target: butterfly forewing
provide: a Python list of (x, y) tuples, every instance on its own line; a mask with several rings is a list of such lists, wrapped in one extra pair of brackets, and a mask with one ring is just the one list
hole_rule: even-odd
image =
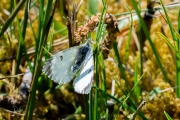
[(55, 82), (59, 84), (63, 84), (67, 83), (71, 80), (72, 80), (75, 75), (75, 74), (79, 69), (79, 73), (75, 79), (73, 83), (75, 91), (81, 94), (88, 94), (90, 91), (92, 86), (94, 71), (94, 64), (92, 52), (92, 49), (89, 43), (89, 41), (86, 42), (86, 43), (81, 46), (73, 47), (60, 52), (59, 52), (51, 57), (45, 64), (42, 71), (51, 79)]
[(74, 76), (76, 71), (72, 72), (74, 71), (71, 70), (74, 63), (75, 59), (76, 56), (75, 56), (78, 52), (80, 48), (80, 46), (75, 46), (77, 47), (73, 47), (57, 53), (52, 56), (45, 64), (42, 71), (51, 79), (55, 82), (59, 84), (64, 84), (69, 82)]

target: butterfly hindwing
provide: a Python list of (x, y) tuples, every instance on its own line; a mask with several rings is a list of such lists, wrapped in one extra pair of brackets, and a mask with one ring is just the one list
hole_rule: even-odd
[(59, 84), (64, 84), (69, 82), (73, 78), (75, 73), (74, 74), (72, 70), (71, 70), (73, 65), (76, 58), (76, 56), (75, 56), (78, 52), (80, 48), (80, 46), (75, 46), (77, 47), (72, 47), (68, 49), (62, 51), (55, 54), (46, 62), (45, 63), (45, 64), (42, 71), (51, 79), (55, 82)]
[(90, 91), (92, 86), (94, 73), (94, 62), (92, 52), (91, 50), (86, 56), (85, 60), (82, 67), (82, 71), (81, 69), (78, 75), (75, 79), (73, 83), (74, 87), (74, 89), (77, 93), (84, 94), (88, 94)]

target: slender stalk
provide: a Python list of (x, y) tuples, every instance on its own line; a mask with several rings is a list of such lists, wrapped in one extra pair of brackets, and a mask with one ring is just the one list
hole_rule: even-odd
[(89, 7), (88, 5), (89, 9), (88, 7), (90, 13), (92, 14), (96, 14), (98, 9), (98, 0), (88, 0), (88, 3)]
[[(39, 43), (41, 37), (42, 27), (42, 26), (44, 15), (43, 6), (44, 8), (44, 0), (40, 0), (40, 7), (39, 14), (38, 27), (37, 37), (35, 51), (38, 51)], [(38, 52), (35, 52), (34, 62), (34, 66), (36, 66), (36, 61), (38, 54)], [(33, 72), (35, 68), (36, 67), (34, 67)]]
[[(170, 29), (173, 40), (177, 43), (176, 44), (175, 46), (178, 51), (179, 51), (179, 40), (177, 39), (175, 31), (172, 25), (169, 17), (166, 10), (164, 5), (162, 1), (163, 0), (160, 0), (160, 2), (164, 11), (166, 18), (168, 24)], [(180, 86), (180, 70), (179, 72), (180, 66), (180, 60), (178, 56), (180, 54), (177, 52), (175, 52), (176, 58), (176, 86)], [(179, 99), (180, 97), (180, 88), (178, 88), (174, 91), (176, 91), (176, 94)]]
[(140, 95), (140, 88), (138, 84), (137, 85), (138, 81), (138, 64), (136, 59), (135, 57), (135, 62), (134, 75), (134, 84), (137, 84), (134, 89), (135, 100), (137, 104), (138, 103), (138, 99)]
[[(95, 97), (94, 110), (94, 120), (98, 120), (98, 116), (97, 118), (98, 114), (98, 90), (96, 90), (95, 93)], [(95, 66), (96, 70), (96, 85), (98, 88), (99, 84), (99, 73), (98, 75), (99, 71), (99, 66), (98, 55), (95, 56), (96, 65), (95, 63), (96, 67)]]
[(126, 85), (126, 88), (129, 89), (128, 84), (128, 82), (124, 71), (125, 71), (123, 67), (122, 68), (122, 63), (120, 58), (117, 46), (117, 43), (115, 42), (114, 41), (113, 48), (118, 62), (118, 68), (120, 69), (122, 76), (122, 77), (125, 81)]
[[(178, 55), (180, 53), (176, 52), (175, 51), (176, 55), (176, 86), (180, 86), (180, 80), (179, 82), (180, 78), (180, 70), (179, 72), (180, 68), (180, 61)], [(180, 35), (180, 10), (179, 8), (178, 22), (178, 32)], [(178, 38), (176, 42), (177, 49), (179, 52), (180, 46), (180, 42), (178, 41), (180, 41)], [(176, 91), (176, 95), (177, 95), (179, 99), (180, 97), (180, 88), (178, 88), (174, 91)]]
[[(133, 112), (137, 111), (133, 108), (131, 107), (130, 107), (126, 104), (121, 101), (113, 96), (109, 95), (111, 94), (106, 93), (102, 90), (95, 86), (92, 87), (94, 88), (103, 94), (104, 94), (108, 97), (112, 99), (116, 102), (118, 103), (125, 108), (131, 110)], [(143, 119), (144, 120), (149, 120), (140, 112), (138, 112), (138, 115), (142, 117)]]
[(131, 0), (133, 6), (139, 18), (141, 24), (144, 32), (146, 36), (147, 40), (148, 38), (148, 42), (149, 42), (153, 52), (155, 56), (157, 62), (160, 68), (166, 82), (169, 82), (169, 80), (165, 71), (160, 60), (158, 56), (158, 54), (152, 41), (149, 35), (150, 35), (145, 24), (145, 23), (142, 18), (140, 14), (140, 12), (135, 1), (136, 0)]
[(166, 115), (167, 120), (174, 120), (167, 114), (164, 110), (165, 117)]
[(139, 24), (138, 29), (138, 38), (140, 46), (140, 75), (144, 74), (143, 73), (143, 49), (142, 38), (141, 27), (142, 29), (141, 24)]
[(38, 81), (38, 79), (40, 72), (41, 61), (43, 53), (44, 50), (42, 46), (44, 46), (47, 40), (48, 35), (50, 28), (51, 22), (52, 22), (55, 10), (55, 7), (57, 3), (57, 0), (55, 3), (52, 14), (51, 16), (50, 13), (52, 6), (52, 1), (48, 1), (47, 7), (47, 11), (44, 20), (45, 18), (44, 23), (42, 37), (41, 37), (39, 46), (38, 50), (38, 54), (37, 54), (38, 56), (36, 61), (34, 74), (32, 82), (30, 94), (28, 99), (28, 103), (26, 108), (25, 115), (24, 119), (27, 120), (27, 118), (31, 120), (32, 119), (33, 109), (34, 111), (35, 98), (36, 92)]
[[(10, 9), (9, 10), (11, 14), (12, 14), (14, 7), (14, 2), (15, 1), (11, 0), (10, 5)], [(14, 29), (11, 29), (13, 27), (13, 23), (11, 23), (10, 27), (10, 36), (12, 36), (12, 30)]]
[(28, 64), (31, 70), (32, 70), (32, 67), (30, 63), (29, 58), (27, 54), (27, 50), (25, 44), (24, 45), (24, 40), (26, 32), (28, 17), (28, 7), (29, 3), (27, 2), (26, 1), (26, 5), (24, 17), (23, 29), (21, 31), (21, 29), (18, 18), (16, 18), (18, 27), (18, 31), (20, 39), (18, 47), (18, 50), (16, 58), (16, 63), (15, 74), (18, 74), (20, 61), (21, 61), (22, 54), (22, 50), (24, 50), (25, 56), (28, 62)]
[(130, 10), (126, 4), (126, 7), (128, 10), (130, 14), (130, 31), (128, 35), (128, 41), (126, 45), (125, 51), (126, 51), (124, 59), (124, 60), (125, 65), (128, 58), (129, 53), (130, 43), (132, 35), (133, 25), (133, 19), (132, 14)]
[(16, 16), (17, 14), (20, 10), (26, 1), (27, 0), (21, 0), (13, 11), (11, 15), (9, 17), (6, 22), (3, 26), (0, 32), (0, 38), (2, 36), (12, 22)]
[[(107, 92), (106, 81), (106, 70), (104, 61), (102, 53), (100, 53), (99, 58), (101, 62), (101, 65), (102, 69), (100, 70), (102, 70), (101, 75), (102, 73), (102, 88), (104, 92)], [(105, 116), (105, 117), (109, 115), (107, 114), (106, 110), (108, 107), (107, 101), (107, 97), (103, 95), (103, 99), (102, 97), (104, 104), (104, 108), (103, 108)]]
[[(97, 45), (98, 44), (102, 33), (104, 22), (104, 17), (106, 13), (106, 2), (105, 4), (104, 0), (102, 0), (103, 4), (103, 8), (100, 19), (97, 30), (96, 35), (96, 47)], [(98, 55), (100, 51), (99, 52), (99, 47), (94, 48), (96, 49), (95, 58), (96, 63), (95, 66), (96, 64), (95, 70), (96, 68), (96, 85), (98, 88), (99, 84), (99, 75), (98, 73), (100, 72), (99, 67), (99, 62), (102, 62), (100, 61), (99, 60), (99, 55)], [(94, 120), (99, 120), (100, 115), (98, 109), (98, 105), (99, 107), (98, 102), (98, 90), (96, 90), (95, 93), (95, 98), (94, 109), (94, 113), (93, 117), (94, 115)]]

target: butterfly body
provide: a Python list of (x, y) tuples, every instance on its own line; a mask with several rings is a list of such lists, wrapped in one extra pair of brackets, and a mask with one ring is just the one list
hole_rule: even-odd
[(81, 46), (72, 47), (68, 49), (62, 51), (55, 54), (47, 61), (46, 61), (42, 70), (45, 74), (46, 75), (55, 82), (61, 85), (61, 84), (65, 84), (69, 82), (74, 78), (75, 74), (79, 71), (79, 73), (76, 77), (73, 83), (75, 91), (82, 94), (87, 94), (90, 92), (93, 80), (94, 68), (94, 64), (92, 52), (92, 49), (89, 42), (87, 41), (86, 43)]

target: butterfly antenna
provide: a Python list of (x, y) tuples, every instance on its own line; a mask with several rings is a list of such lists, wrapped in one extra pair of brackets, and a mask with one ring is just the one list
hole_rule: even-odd
[(51, 56), (53, 56), (47, 49), (42, 46), (45, 51)]

